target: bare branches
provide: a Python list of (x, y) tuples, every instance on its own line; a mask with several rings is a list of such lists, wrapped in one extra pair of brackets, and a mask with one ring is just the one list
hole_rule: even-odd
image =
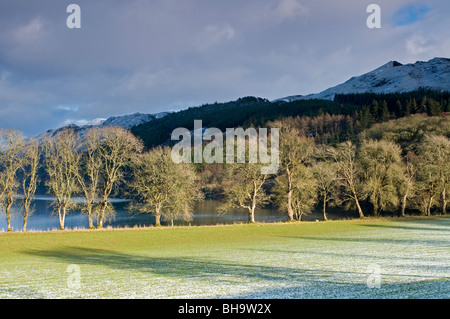
[(250, 223), (255, 223), (255, 210), (257, 207), (261, 207), (268, 203), (270, 197), (264, 190), (263, 186), (269, 176), (266, 174), (261, 174), (261, 167), (257, 164), (247, 164), (233, 163), (231, 164), (227, 164), (230, 176), (227, 189), (225, 190), (226, 198), (225, 202), (219, 209), (219, 213), (224, 213), (231, 208), (242, 208), (248, 210), (248, 219)]
[(137, 197), (133, 203), (132, 208), (144, 213), (151, 213), (155, 216), (156, 226), (161, 226), (161, 217), (170, 221), (172, 226), (175, 219), (181, 218), (189, 221), (192, 217), (192, 203), (201, 198), (202, 198), (196, 184), (197, 177), (191, 165), (183, 163), (176, 164), (171, 159), (171, 152), (169, 148), (158, 147), (146, 153), (136, 157), (133, 164), (133, 179), (130, 186)]
[(360, 204), (361, 188), (360, 174), (356, 159), (356, 146), (352, 142), (348, 141), (341, 144), (335, 149), (330, 149), (330, 154), (335, 161), (337, 166), (338, 179), (341, 185), (343, 201), (354, 203), (356, 207), (360, 217), (365, 217)]
[(78, 189), (77, 173), (78, 169), (79, 159), (77, 152), (78, 138), (72, 130), (65, 130), (52, 137), (46, 137), (44, 140), (44, 154), (46, 171), (48, 176), (46, 183), (50, 193), (55, 197), (55, 202), (61, 230), (65, 228), (65, 217), (68, 212), (76, 207), (75, 203), (72, 198)]
[(22, 166), (23, 174), (22, 185), (23, 199), (22, 204), (24, 211), (23, 226), (22, 231), (26, 231), (27, 224), (28, 218), (33, 212), (31, 205), (35, 194), (39, 179), (38, 174), (38, 170), (40, 166), (40, 150), (38, 141), (36, 139), (30, 138), (25, 147), (24, 161), (24, 165)]
[(120, 127), (106, 127), (101, 129), (100, 140), (98, 147), (99, 155), (103, 164), (103, 177), (99, 197), (99, 221), (97, 227), (102, 229), (109, 202), (109, 198), (114, 188), (123, 176), (123, 168), (129, 164), (135, 154), (141, 152), (143, 149), (143, 143), (128, 131)]
[(16, 194), (19, 183), (17, 180), (16, 172), (24, 165), (24, 158), (25, 140), (23, 134), (17, 130), (0, 130), (0, 149), (1, 159), (0, 188), (0, 198), (4, 206), (7, 220), (7, 225), (8, 231), (12, 231), (11, 222), (11, 209), (14, 202), (14, 195)]

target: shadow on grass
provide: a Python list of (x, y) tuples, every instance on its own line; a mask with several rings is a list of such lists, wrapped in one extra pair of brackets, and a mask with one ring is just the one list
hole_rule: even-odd
[(47, 298), (47, 296), (33, 289), (28, 288), (24, 287), (20, 288), (10, 288), (0, 287), (0, 296), (8, 296), (6, 297), (1, 297), (0, 299), (8, 299), (13, 298), (28, 299), (32, 298), (33, 299), (43, 299)]
[(256, 291), (257, 292), (247, 292), (226, 297), (232, 299), (275, 299), (279, 298), (288, 299), (448, 299), (450, 296), (450, 290), (447, 282), (443, 281), (419, 281), (408, 283), (381, 283), (379, 288), (370, 288), (365, 284), (326, 283), (326, 286), (320, 284), (284, 287), (269, 288)]
[[(244, 278), (282, 282), (292, 282), (292, 280), (313, 280), (320, 277), (350, 275), (348, 276), (361, 275), (365, 275), (364, 271), (360, 273), (324, 270), (304, 269), (285, 267), (279, 267), (231, 263), (190, 257), (174, 257), (168, 258), (143, 256), (107, 250), (87, 248), (71, 247), (65, 247), (64, 249), (54, 250), (27, 250), (22, 252), (25, 254), (40, 257), (44, 257), (72, 264), (85, 265), (98, 265), (121, 270), (146, 272), (170, 277), (191, 278), (214, 278), (215, 281), (230, 281), (235, 283), (237, 278)], [(227, 279), (230, 275), (233, 279)]]
[[(232, 298), (284, 298), (290, 296), (308, 298), (355, 298), (365, 298), (369, 295), (376, 297), (375, 290), (368, 288), (366, 283), (369, 275), (364, 268), (360, 271), (344, 271), (321, 269), (305, 269), (299, 268), (267, 266), (254, 264), (244, 264), (189, 257), (151, 257), (108, 250), (74, 247), (67, 247), (56, 250), (27, 250), (22, 252), (25, 254), (71, 264), (107, 267), (116, 270), (145, 273), (162, 276), (169, 278), (180, 278), (191, 281), (194, 286), (195, 282), (204, 281), (212, 286), (221, 284), (230, 285), (257, 282), (271, 288), (260, 288), (248, 295), (236, 295)], [(410, 278), (418, 277), (414, 280), (434, 280), (439, 278), (409, 275)], [(391, 277), (404, 277), (404, 275), (395, 275), (383, 274), (384, 278)], [(409, 284), (403, 284), (406, 290)], [(383, 291), (389, 295), (390, 291)], [(436, 282), (441, 285), (440, 281)]]
[[(302, 240), (325, 241), (347, 242), (366, 243), (377, 243), (382, 244), (386, 243), (404, 245), (415, 245), (438, 246), (442, 246), (446, 247), (450, 245), (450, 240), (440, 240), (422, 239), (418, 238), (414, 239), (405, 239), (383, 238), (369, 238), (339, 237), (325, 237), (303, 236), (283, 236), (283, 238), (290, 238)], [(424, 230), (423, 228), (420, 229)]]
[[(416, 269), (421, 272), (425, 269), (430, 272), (431, 271), (437, 274), (446, 274), (450, 273), (450, 265), (447, 263), (450, 262), (450, 254), (448, 257), (442, 256), (440, 259), (442, 265), (438, 265), (431, 263), (424, 266), (429, 261), (429, 257), (411, 257), (399, 256), (372, 254), (341, 253), (337, 252), (312, 251), (300, 250), (288, 250), (266, 249), (244, 249), (248, 251), (273, 253), (277, 253), (310, 256), (315, 256), (328, 258), (329, 257), (334, 259), (337, 258), (357, 258), (362, 262), (364, 259), (366, 264), (383, 263), (389, 263), (389, 261), (404, 261), (404, 263), (398, 263), (398, 267), (410, 269)], [(399, 273), (391, 275), (384, 274), (385, 277), (401, 277), (430, 279), (430, 276), (426, 275), (398, 274)]]
[(309, 255), (313, 256), (337, 258), (352, 258), (380, 260), (389, 260), (412, 261), (424, 261), (424, 258), (416, 257), (392, 256), (390, 255), (384, 256), (377, 254), (356, 254), (355, 252), (349, 253), (332, 252), (305, 250), (293, 250), (271, 249), (265, 249), (261, 248), (253, 249), (246, 248), (241, 250), (257, 252), (277, 253), (286, 254), (295, 254), (308, 256)]
[[(418, 226), (414, 226), (404, 225), (411, 222), (403, 222), (402, 224), (396, 225), (373, 224), (360, 224), (359, 226), (365, 227), (378, 228), (394, 229), (409, 230), (413, 231), (417, 230), (422, 231), (434, 231), (445, 232), (450, 231), (450, 221), (442, 220), (439, 223), (430, 221), (422, 221), (423, 227)], [(428, 227), (428, 224), (438, 226), (442, 226), (440, 227)]]

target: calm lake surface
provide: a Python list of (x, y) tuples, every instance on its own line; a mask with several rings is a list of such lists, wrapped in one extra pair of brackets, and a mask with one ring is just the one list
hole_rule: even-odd
[[(248, 215), (246, 210), (239, 209), (235, 209), (225, 214), (219, 216), (217, 210), (221, 201), (211, 199), (207, 199), (196, 204), (193, 215), (193, 220), (188, 222), (180, 220), (174, 222), (175, 225), (210, 225), (223, 224), (244, 223), (248, 221)], [(59, 229), (59, 223), (57, 215), (53, 215), (52, 198), (49, 196), (36, 196), (34, 203), (35, 212), (29, 217), (28, 221), (27, 230), (43, 231)], [(128, 209), (129, 200), (113, 199), (111, 201), (115, 208), (116, 212), (114, 217), (104, 223), (104, 227), (133, 227), (137, 226), (141, 227), (154, 225), (155, 220), (151, 214), (142, 214), (130, 213)], [(268, 208), (258, 209), (255, 213), (255, 218), (256, 222), (278, 222), (287, 220), (287, 216), (281, 213), (275, 208)], [(82, 228), (88, 228), (88, 220), (86, 215), (82, 214), (78, 211), (74, 211), (66, 215), (65, 225), (67, 229)], [(19, 206), (17, 205), (14, 209), (11, 220), (11, 223), (14, 231), (22, 231), (23, 217)], [(320, 211), (316, 211), (311, 214), (302, 216), (302, 220), (322, 220), (323, 217)], [(337, 214), (330, 209), (328, 216), (329, 219), (333, 219), (349, 217), (357, 217), (348, 212), (345, 216)], [(7, 227), (5, 213), (0, 214), (0, 231), (6, 231)], [(170, 222), (162, 220), (163, 225), (171, 224)]]

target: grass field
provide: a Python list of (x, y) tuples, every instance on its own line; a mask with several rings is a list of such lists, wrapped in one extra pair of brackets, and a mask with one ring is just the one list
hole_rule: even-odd
[(33, 233), (0, 233), (0, 298), (450, 298), (450, 218), (431, 219), (363, 220), (276, 224), (233, 225), (225, 226), (162, 228), (131, 230), (118, 230)]

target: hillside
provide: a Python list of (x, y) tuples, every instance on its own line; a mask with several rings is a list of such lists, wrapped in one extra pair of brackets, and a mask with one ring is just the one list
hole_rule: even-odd
[(372, 71), (359, 76), (353, 77), (344, 83), (338, 85), (327, 89), (319, 93), (302, 96), (298, 95), (278, 99), (275, 101), (289, 101), (308, 99), (320, 99), (333, 100), (336, 94), (348, 94), (371, 93), (381, 94), (398, 93), (404, 93), (421, 89), (437, 91), (450, 91), (450, 59), (446, 58), (435, 58), (426, 62), (422, 61), (417, 61), (416, 63), (404, 65), (396, 61), (391, 61)]
[[(376, 123), (416, 113), (427, 113), (431, 115), (436, 115), (449, 110), (450, 93), (419, 90), (413, 92), (389, 94), (375, 94), (371, 93), (363, 94), (337, 95), (334, 101), (322, 100), (297, 100), (289, 102), (271, 102), (265, 99), (253, 97), (248, 97), (225, 103), (208, 104), (172, 113), (162, 118), (136, 126), (131, 129), (132, 133), (142, 139), (147, 147), (151, 147), (169, 142), (171, 133), (176, 128), (181, 127), (193, 130), (194, 120), (203, 120), (203, 127), (216, 127), (222, 130), (231, 127), (265, 127), (269, 121), (289, 117), (314, 117), (322, 114), (352, 116), (351, 130), (356, 134)], [(338, 131), (339, 136), (333, 138), (336, 143), (345, 138), (346, 129), (341, 127)], [(316, 132), (316, 128), (311, 128), (310, 132)]]
[(82, 135), (89, 129), (94, 127), (111, 126), (118, 126), (122, 127), (126, 129), (130, 129), (135, 126), (144, 123), (148, 123), (155, 120), (160, 119), (170, 113), (168, 112), (162, 112), (154, 114), (148, 114), (136, 112), (136, 113), (119, 116), (112, 116), (106, 119), (102, 118), (98, 118), (88, 122), (82, 125), (72, 124), (67, 125), (56, 129), (51, 129), (39, 135), (38, 138), (40, 138), (46, 135), (53, 135), (57, 133), (61, 130), (69, 128)]
[(436, 116), (430, 117), (424, 114), (415, 114), (410, 116), (397, 119), (382, 123), (378, 123), (369, 129), (363, 132), (363, 137), (370, 139), (382, 140), (382, 139), (394, 142), (400, 145), (405, 153), (409, 151), (417, 151), (417, 147), (423, 140), (426, 135), (441, 135), (450, 138), (450, 114), (444, 114), (440, 116)]

